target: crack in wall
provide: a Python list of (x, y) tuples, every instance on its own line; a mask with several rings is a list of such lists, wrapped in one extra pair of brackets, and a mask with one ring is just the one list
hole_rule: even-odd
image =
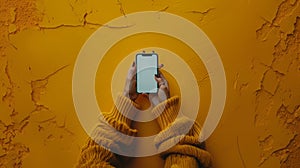
[(263, 73), (262, 78), (260, 81), (260, 88), (256, 90), (257, 97), (259, 92), (264, 92), (272, 96), (274, 96), (277, 92), (280, 85), (280, 82), (284, 75), (284, 74), (281, 73), (275, 70), (271, 67), (268, 67), (266, 71)]
[[(274, 45), (272, 62), (268, 65), (261, 63), (265, 69), (262, 74), (259, 86), (261, 87), (255, 91), (255, 115), (254, 122), (255, 126), (268, 131), (270, 126), (269, 119), (270, 117), (274, 117), (278, 119), (279, 125), (289, 131), (293, 136), (289, 141), (287, 146), (278, 148), (275, 144), (276, 140), (276, 137), (269, 134), (263, 139), (259, 139), (259, 146), (261, 150), (261, 160), (258, 166), (262, 166), (269, 158), (274, 157), (278, 158), (282, 168), (290, 167), (296, 164), (300, 164), (299, 153), (300, 155), (299, 140), (298, 136), (300, 128), (299, 121), (300, 102), (292, 102), (292, 97), (300, 97), (299, 92), (289, 86), (288, 80), (290, 80), (297, 70), (300, 65), (299, 57), (300, 53), (300, 32), (299, 34), (300, 26), (300, 18), (298, 15), (295, 19), (293, 32), (289, 34), (279, 31), (280, 36), (278, 42)], [(256, 32), (257, 34), (257, 40), (264, 41), (268, 40), (268, 35), (275, 29), (279, 30), (282, 22), (285, 19), (293, 13), (299, 5), (299, 0), (291, 1), (293, 0), (284, 0), (279, 6), (275, 16), (271, 22), (266, 21)], [(277, 103), (281, 100), (280, 104)], [(295, 82), (300, 84), (299, 82), (295, 81)]]
[[(8, 123), (5, 123), (0, 120), (0, 148), (2, 152), (0, 154), (0, 167), (7, 166), (15, 167), (19, 167), (22, 165), (22, 161), (28, 152), (29, 154), (29, 148), (25, 145), (21, 143), (17, 142), (13, 142), (16, 136), (21, 134), (25, 128), (29, 123), (29, 116), (27, 116), (20, 121), (17, 121), (15, 118), (18, 114), (14, 107), (15, 103), (15, 90), (17, 86), (16, 85), (12, 78), (10, 70), (10, 66), (8, 61), (6, 61), (6, 64), (4, 70), (4, 75), (6, 76), (7, 80), (6, 92), (4, 96), (3, 95), (2, 100), (8, 107), (8, 111), (1, 111), (4, 112), (2, 113), (7, 112), (9, 113), (9, 119)], [(4, 153), (3, 155), (1, 154)]]
[(89, 22), (87, 21), (87, 17), (89, 14), (87, 11), (85, 14), (84, 12), (83, 18), (82, 16), (81, 23), (79, 24), (64, 24), (49, 26), (40, 26), (40, 25), (38, 26), (40, 30), (55, 29), (61, 28), (64, 27), (74, 28), (79, 27), (96, 26), (98, 27), (102, 26), (106, 26), (105, 25), (98, 23)]
[(295, 132), (296, 135), (299, 127), (300, 129), (299, 121), (300, 123), (300, 105), (297, 105), (294, 109), (293, 111), (289, 111), (287, 107), (283, 103), (278, 110), (276, 115), (280, 122), (280, 123), (283, 127), (292, 131)]
[(35, 106), (34, 112), (44, 110), (49, 110), (49, 108), (44, 105), (39, 101), (41, 101), (41, 97), (44, 93), (45, 94), (49, 79), (53, 76), (57, 74), (59, 72), (64, 69), (70, 65), (65, 65), (43, 78), (31, 81), (31, 99)]
[(84, 27), (89, 27), (93, 26), (100, 27), (106, 27), (112, 29), (118, 29), (129, 28), (133, 26), (134, 26), (134, 24), (122, 25), (118, 26), (114, 25), (110, 25), (106, 24), (91, 22), (87, 21), (87, 17), (89, 14), (90, 13), (85, 13), (82, 19), (82, 23), (80, 24), (63, 24), (51, 26), (40, 26), (39, 24), (38, 28), (41, 30), (49, 30), (53, 29), (53, 30), (65, 27), (65, 28), (69, 28)]
[(240, 149), (239, 140), (238, 135), (236, 141), (237, 145), (238, 153), (242, 163), (243, 167), (246, 168), (246, 165), (244, 160)]
[(122, 4), (121, 0), (117, 0), (117, 4), (119, 7), (120, 12), (125, 18), (126, 16), (126, 11), (125, 13), (123, 2)]
[(263, 165), (265, 162), (266, 161), (271, 157), (272, 151), (274, 147), (273, 144), (274, 146), (274, 137), (272, 135), (268, 135), (267, 137), (259, 139), (259, 145), (262, 150), (261, 157), (261, 159), (258, 165), (259, 167)]
[(300, 160), (300, 148), (299, 141), (300, 139), (298, 135), (294, 135), (290, 140), (288, 144), (284, 147), (280, 149), (273, 151), (271, 155), (276, 157), (280, 159), (280, 163), (282, 166), (280, 167), (284, 168), (297, 167), (297, 163), (299, 166), (299, 162), (296, 162)]
[(164, 12), (168, 10), (169, 8), (169, 6), (167, 6), (159, 10), (157, 11), (159, 12)]
[[(2, 100), (7, 103), (8, 106), (11, 110), (10, 118), (12, 123), (8, 124), (3, 123), (0, 119), (0, 130), (3, 134), (0, 134), (0, 148), (2, 152), (0, 154), (0, 167), (6, 166), (11, 167), (21, 167), (24, 157), (30, 152), (30, 148), (23, 144), (19, 142), (15, 142), (14, 140), (16, 136), (21, 135), (28, 124), (29, 124), (31, 115), (30, 114), (23, 119), (19, 122), (13, 119), (18, 115), (14, 107), (14, 91), (16, 87), (15, 83), (14, 83), (9, 70), (9, 66), (8, 61), (5, 66), (5, 73), (8, 81), (8, 85), (6, 94), (2, 98)], [(43, 105), (39, 103), (41, 94), (45, 91), (49, 79), (67, 66), (67, 65), (60, 68), (54, 72), (42, 79), (35, 80), (31, 82), (32, 90), (31, 94), (32, 96), (32, 100), (36, 106), (35, 111), (37, 111), (47, 108), (45, 109), (50, 110)], [(67, 129), (65, 125), (65, 120), (63, 125), (59, 125), (56, 120), (49, 120), (50, 123), (54, 124), (57, 128), (65, 130), (69, 135), (75, 135), (71, 131)], [(62, 134), (58, 136), (63, 136)]]
[(233, 84), (234, 91), (235, 89), (240, 96), (241, 96), (244, 90), (248, 88), (249, 84), (249, 82), (241, 82), (239, 81), (240, 75), (238, 72), (236, 75), (236, 77)]
[[(44, 145), (47, 145), (49, 141), (50, 142), (59, 139), (63, 139), (65, 133), (67, 133), (67, 135), (73, 136), (76, 134), (67, 128), (66, 123), (66, 118), (67, 116), (64, 117), (64, 121), (61, 125), (57, 120), (57, 116), (55, 115), (53, 116), (49, 116), (51, 117), (38, 121), (36, 121), (38, 129), (39, 132), (43, 132), (47, 134), (44, 138)], [(49, 83), (50, 78), (57, 74), (61, 71), (69, 66), (70, 65), (66, 65), (59, 68), (45, 77), (43, 78), (31, 81), (31, 99), (35, 106), (35, 109), (30, 113), (32, 114), (51, 112), (50, 108), (45, 105), (41, 102), (41, 96), (43, 96), (46, 92), (48, 83)], [(64, 133), (58, 133), (57, 133), (56, 129), (62, 130)]]
[[(70, 130), (66, 125), (66, 115), (62, 124), (58, 123), (56, 119), (56, 116), (52, 117), (43, 121), (39, 121), (38, 124), (38, 131), (42, 133), (46, 133), (45, 138), (44, 136), (43, 143), (45, 147), (47, 144), (56, 140), (63, 140), (63, 139), (66, 135), (71, 136), (75, 136), (75, 133)], [(61, 130), (64, 132), (57, 132), (57, 130)]]
[[(274, 47), (273, 59), (270, 65), (266, 65), (262, 63), (260, 64), (263, 65), (267, 68), (262, 75), (262, 77), (260, 81), (260, 88), (255, 91), (258, 98), (258, 93), (259, 93), (263, 91), (268, 93), (273, 96), (275, 95), (277, 90), (278, 90), (279, 84), (279, 83), (289, 70), (285, 72), (280, 72), (275, 64), (279, 61), (277, 60), (283, 57), (286, 58), (286, 55), (290, 56), (290, 55), (294, 57), (294, 58), (290, 59), (289, 66), (295, 61), (295, 59), (299, 60), (299, 57), (295, 58), (295, 56), (299, 55), (300, 53), (299, 49), (300, 47), (298, 43), (297, 45), (297, 41), (300, 37), (299, 36), (300, 22), (300, 17), (296, 18), (295, 26), (294, 30), (292, 34), (287, 34), (285, 39), (283, 36)], [(267, 77), (268, 77), (272, 78), (269, 80), (275, 81), (276, 85), (275, 83), (276, 88), (274, 89), (266, 88), (264, 82), (265, 82)], [(278, 45), (281, 44), (283, 45)], [(284, 46), (283, 48), (281, 47)], [(269, 77), (272, 76), (274, 77)]]
[(298, 6), (300, 1), (298, 0), (284, 0), (279, 6), (277, 10), (276, 14), (272, 21), (267, 21), (269, 20), (264, 19), (265, 21), (260, 28), (256, 30), (257, 39), (258, 39), (261, 41), (266, 41), (268, 37), (269, 34), (275, 29), (281, 28), (280, 27), (281, 22), (292, 14)]
[(6, 166), (11, 167), (21, 167), (23, 159), (29, 152), (31, 150), (27, 146), (23, 144), (18, 142), (13, 142), (16, 137), (16, 136), (22, 134), (24, 129), (29, 123), (29, 115), (19, 122), (12, 122), (11, 124), (7, 125), (5, 125), (0, 119), (0, 130), (2, 133), (0, 136), (0, 147), (4, 154), (2, 156), (0, 153), (0, 167)]
[(214, 8), (208, 8), (208, 9), (204, 11), (200, 11), (196, 10), (187, 11), (187, 13), (191, 13), (195, 14), (206, 15), (213, 11), (214, 10), (216, 9)]
[(12, 108), (14, 104), (13, 100), (14, 98), (14, 91), (16, 86), (15, 85), (13, 81), (12, 82), (12, 78), (9, 71), (9, 64), (7, 60), (4, 72), (8, 82), (6, 89), (6, 93), (2, 96), (2, 101), (6, 103), (10, 109), (11, 108)]
[(217, 8), (208, 8), (208, 9), (204, 11), (194, 10), (186, 11), (185, 13), (196, 15), (199, 17), (200, 18), (198, 18), (200, 22), (204, 21), (204, 19), (213, 13), (216, 9)]

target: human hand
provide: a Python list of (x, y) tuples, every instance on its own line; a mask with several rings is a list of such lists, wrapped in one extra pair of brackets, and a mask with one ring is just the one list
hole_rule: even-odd
[(128, 97), (129, 98), (133, 101), (135, 101), (138, 97), (139, 93), (137, 93), (136, 88), (137, 87), (136, 84), (137, 83), (136, 78), (136, 66), (135, 62), (133, 62), (130, 68), (129, 68), (125, 84), (124, 92), (124, 96)]
[[(171, 97), (170, 96), (168, 82), (164, 76), (161, 72), (160, 70), (158, 74), (154, 76), (155, 79), (158, 84), (159, 88), (157, 93), (151, 94), (149, 94), (149, 99), (151, 102), (153, 106), (155, 106), (164, 101)], [(163, 64), (160, 64), (159, 68), (160, 69), (163, 67)]]

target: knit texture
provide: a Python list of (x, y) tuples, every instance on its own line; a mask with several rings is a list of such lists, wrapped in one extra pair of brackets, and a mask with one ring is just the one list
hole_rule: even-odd
[[(198, 141), (198, 138), (201, 132), (201, 128), (199, 124), (186, 117), (181, 116), (177, 118), (179, 111), (179, 97), (175, 96), (161, 103), (154, 108), (152, 112), (157, 118), (157, 122), (162, 130), (155, 139), (155, 143), (158, 149), (170, 148), (160, 154), (165, 160), (165, 168), (190, 168), (202, 166), (207, 167), (211, 167), (211, 155), (203, 149), (203, 144)], [(86, 168), (90, 167), (95, 168), (102, 167), (107, 168), (120, 167), (120, 162), (116, 155), (108, 149), (121, 150), (123, 145), (130, 146), (134, 137), (137, 133), (137, 130), (130, 128), (131, 120), (126, 117), (128, 115), (135, 116), (135, 109), (140, 107), (138, 105), (126, 97), (120, 95), (117, 100), (115, 105), (110, 112), (104, 112), (103, 117), (98, 118), (99, 122), (93, 131), (90, 138), (82, 149), (78, 163), (76, 167), (81, 167)], [(130, 136), (125, 137), (121, 137), (116, 132), (116, 130)], [(177, 144), (174, 147), (173, 144)]]
[(76, 166), (76, 168), (103, 168), (101, 167), (108, 168), (114, 168), (114, 167), (119, 165), (115, 155), (108, 150), (100, 146), (96, 143), (90, 138), (89, 138), (87, 142), (82, 148), (82, 150), (80, 154), (79, 160)]
[(175, 154), (166, 158), (164, 168), (198, 168), (198, 164), (196, 159), (193, 157), (188, 156), (179, 154)]
[(162, 130), (164, 129), (171, 123), (175, 120), (179, 112), (180, 105), (179, 102), (179, 98), (178, 96), (174, 96), (164, 101), (156, 106), (152, 111), (153, 114), (157, 117), (157, 121), (159, 125)]
[[(107, 168), (118, 167), (120, 163), (118, 161), (115, 154), (110, 151), (110, 149), (118, 151), (122, 150), (123, 145), (129, 146), (131, 143), (133, 138), (136, 134), (137, 130), (130, 128), (131, 120), (124, 116), (125, 115), (134, 115), (135, 110), (133, 110), (139, 106), (126, 97), (119, 95), (115, 105), (110, 112), (103, 112), (103, 117), (98, 117), (98, 123), (92, 133), (90, 138), (88, 138), (87, 142), (82, 149), (78, 163), (75, 167), (81, 167), (86, 168), (90, 167), (94, 168), (103, 167)], [(121, 137), (116, 131), (121, 132), (129, 136), (124, 137), (124, 136)], [(124, 114), (123, 116), (120, 112), (121, 110)]]
[(139, 105), (132, 101), (128, 98), (124, 96), (120, 95), (118, 95), (118, 96), (115, 102), (116, 102), (110, 112), (103, 112), (103, 114), (106, 120), (111, 124), (110, 122), (113, 120), (114, 121), (112, 122), (117, 121), (120, 123), (124, 123), (129, 126), (130, 126), (132, 121), (128, 118), (125, 116), (130, 116), (134, 117), (135, 116), (137, 111), (135, 110), (140, 108)]
[[(210, 153), (200, 148), (194, 147), (196, 146), (186, 145), (175, 145), (175, 146), (166, 151), (161, 154), (166, 159), (171, 156), (175, 159), (176, 159), (177, 153), (178, 154), (179, 154), (191, 157), (197, 159), (198, 162), (197, 163), (199, 162), (199, 164), (195, 165), (191, 165), (195, 162), (189, 163), (183, 163), (186, 164), (190, 164), (191, 167), (196, 166), (194, 167), (201, 166), (207, 168), (211, 167), (212, 165), (211, 158), (212, 160)], [(183, 160), (183, 162), (188, 162), (188, 160)], [(177, 158), (177, 159), (181, 159), (179, 158), (181, 157)]]
[(175, 118), (179, 115), (179, 97), (173, 97), (163, 102), (153, 109), (153, 114), (158, 116), (157, 121), (162, 130), (155, 138), (155, 143), (159, 151), (165, 151), (160, 154), (166, 161), (165, 166), (166, 168), (185, 167), (197, 167), (201, 166), (206, 167), (211, 167), (211, 156), (208, 152), (204, 150), (204, 144), (199, 142), (198, 138), (201, 132), (201, 128), (199, 124), (188, 118), (183, 116), (179, 116), (179, 118)]

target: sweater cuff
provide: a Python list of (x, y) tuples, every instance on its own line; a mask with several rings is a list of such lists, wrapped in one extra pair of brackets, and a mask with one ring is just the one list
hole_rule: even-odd
[(206, 151), (202, 149), (198, 148), (194, 146), (186, 145), (177, 145), (173, 147), (166, 151), (161, 154), (164, 157), (162, 158), (166, 158), (174, 154), (179, 154), (188, 156), (196, 158), (201, 165), (206, 168), (208, 168), (212, 166), (212, 158), (210, 154)]
[(110, 120), (113, 119), (122, 123), (126, 123), (129, 127), (131, 124), (131, 120), (125, 116), (130, 116), (133, 118), (136, 114), (136, 109), (140, 108), (139, 107), (136, 103), (132, 101), (128, 98), (120, 94), (117, 98), (114, 106), (110, 112), (103, 112), (104, 117), (106, 120)]
[(168, 156), (165, 161), (165, 165), (164, 168), (198, 168), (198, 161), (194, 157), (178, 154), (173, 154), (169, 156)]
[[(134, 137), (137, 133), (137, 130), (135, 129), (131, 129), (127, 124), (114, 120), (116, 119), (110, 118), (109, 118), (105, 121), (103, 121), (100, 117), (99, 122), (92, 132), (91, 137), (96, 143), (101, 144), (105, 146), (111, 143), (105, 143), (107, 142), (102, 140), (104, 139), (113, 141), (111, 142), (114, 142), (110, 144), (117, 144), (117, 146), (121, 145), (122, 144), (129, 146), (133, 140), (133, 135)], [(127, 136), (120, 136), (120, 132), (126, 135), (129, 135)]]
[(153, 115), (157, 117), (157, 121), (159, 125), (162, 130), (166, 128), (167, 126), (175, 120), (179, 112), (180, 106), (179, 102), (179, 98), (178, 96), (174, 96), (164, 101), (156, 106), (152, 111)]
[[(172, 139), (174, 140), (175, 137), (184, 137), (189, 132), (191, 127), (192, 127), (194, 122), (186, 117), (180, 117), (163, 129), (156, 137), (154, 141), (157, 147), (158, 147), (163, 143)], [(171, 141), (174, 142), (176, 144), (180, 141), (178, 140), (180, 139), (176, 138), (177, 142), (175, 141)]]
[(86, 144), (82, 149), (79, 159), (78, 164), (77, 162), (76, 168), (82, 168), (97, 167), (101, 167), (114, 168), (113, 164), (114, 165), (116, 166), (120, 164), (119, 163), (116, 157), (113, 153), (94, 142), (91, 138), (89, 138), (87, 143)]
[(156, 146), (158, 149), (158, 151), (165, 151), (165, 149), (167, 149), (177, 144), (182, 145), (189, 145), (197, 147), (203, 149), (205, 149), (205, 145), (202, 141), (201, 143), (198, 138), (192, 136), (184, 135), (178, 135), (180, 136), (173, 137), (169, 139), (158, 143)]

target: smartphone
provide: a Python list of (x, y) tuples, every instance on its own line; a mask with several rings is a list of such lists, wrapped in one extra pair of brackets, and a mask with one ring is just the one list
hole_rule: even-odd
[(155, 80), (154, 75), (157, 74), (158, 74), (158, 55), (155, 53), (138, 53), (136, 56), (136, 65), (137, 71), (136, 75), (137, 85), (137, 93), (157, 93), (158, 89), (158, 86), (156, 81)]

